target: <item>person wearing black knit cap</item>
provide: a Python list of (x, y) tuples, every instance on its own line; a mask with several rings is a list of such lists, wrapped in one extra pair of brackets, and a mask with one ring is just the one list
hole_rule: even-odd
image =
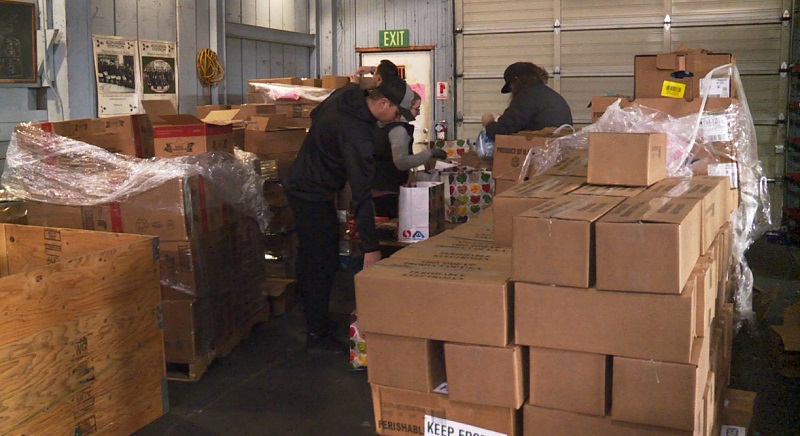
[(375, 168), (374, 155), (374, 137), (378, 122), (388, 123), (400, 116), (413, 117), (410, 108), (414, 91), (400, 78), (383, 79), (381, 85), (367, 92), (352, 83), (335, 91), (311, 112), (312, 122), (306, 137), (284, 181), (284, 186), (295, 220), (298, 238), (298, 252), (296, 270), (297, 283), (308, 328), (307, 349), (347, 353), (348, 345), (337, 339), (329, 321), (329, 303), (335, 274), (339, 266), (338, 243), (339, 236), (335, 197), (349, 181), (352, 194), (352, 206), (355, 223), (360, 235), (365, 268), (381, 259), (375, 222), (371, 190)]
[(558, 127), (565, 124), (572, 125), (573, 121), (570, 107), (561, 95), (547, 85), (548, 79), (548, 74), (546, 70), (530, 62), (517, 62), (507, 67), (504, 73), (505, 83), (500, 93), (511, 93), (511, 100), (508, 107), (496, 121), (491, 113), (483, 113), (481, 122), (486, 131), (487, 137), (493, 140), (497, 134), (507, 135), (516, 133), (522, 130), (538, 130), (548, 127)]

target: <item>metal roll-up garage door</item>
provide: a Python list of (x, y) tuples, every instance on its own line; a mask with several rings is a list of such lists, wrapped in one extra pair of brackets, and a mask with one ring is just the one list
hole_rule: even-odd
[(633, 61), (635, 55), (673, 51), (682, 45), (735, 55), (737, 63), (756, 128), (760, 157), (767, 179), (779, 178), (783, 171), (782, 148), (784, 132), (783, 117), (786, 108), (787, 78), (780, 70), (789, 58), (791, 0), (769, 0), (755, 1), (743, 0), (709, 1), (671, 0), (638, 0), (632, 3), (613, 0), (549, 0), (519, 1), (457, 0), (455, 9), (457, 93), (457, 137), (474, 139), (480, 130), (480, 117), (483, 112), (502, 113), (508, 103), (508, 96), (499, 93), (504, 68), (515, 61), (531, 61), (547, 69), (551, 75), (549, 84), (563, 95), (571, 107), (576, 125), (586, 125), (592, 120), (588, 105), (592, 96), (616, 94), (633, 95)]

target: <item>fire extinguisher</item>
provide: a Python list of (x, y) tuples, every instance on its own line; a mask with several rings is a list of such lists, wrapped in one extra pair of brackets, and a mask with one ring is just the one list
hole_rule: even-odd
[(447, 138), (447, 129), (446, 120), (441, 120), (440, 122), (436, 124), (435, 128), (436, 140), (446, 140)]

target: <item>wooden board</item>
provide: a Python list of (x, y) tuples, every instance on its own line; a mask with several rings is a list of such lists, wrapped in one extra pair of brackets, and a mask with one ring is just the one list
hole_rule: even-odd
[(27, 226), (1, 225), (0, 233), (3, 237), (0, 255), (0, 270), (8, 274), (0, 279), (0, 390), (0, 434), (87, 434), (93, 432), (105, 432), (109, 434), (129, 434), (158, 418), (168, 409), (165, 376), (162, 332), (160, 326), (160, 295), (157, 263), (153, 252), (153, 237)]

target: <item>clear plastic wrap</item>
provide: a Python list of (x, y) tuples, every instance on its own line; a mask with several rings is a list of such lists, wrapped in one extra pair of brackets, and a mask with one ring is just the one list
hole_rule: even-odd
[(620, 99), (610, 106), (598, 121), (571, 135), (549, 140), (545, 147), (531, 156), (538, 174), (551, 167), (574, 150), (588, 149), (588, 136), (590, 132), (662, 132), (667, 133), (668, 177), (686, 177), (697, 173), (730, 176), (733, 185), (740, 189), (739, 206), (731, 216), (733, 239), (729, 276), (734, 288), (733, 296), (737, 317), (737, 328), (745, 321), (754, 321), (754, 313), (752, 308), (753, 276), (744, 255), (751, 244), (771, 227), (770, 204), (766, 178), (758, 158), (755, 128), (739, 73), (734, 63), (714, 68), (703, 80), (707, 83), (729, 83), (733, 100), (702, 98), (696, 112), (682, 117), (673, 117), (661, 111), (640, 104), (635, 100), (626, 107), (622, 107)]
[(32, 124), (20, 124), (12, 135), (6, 159), (6, 167), (0, 181), (10, 195), (23, 199), (62, 205), (89, 206), (120, 202), (158, 187), (170, 180), (199, 175), (210, 184), (216, 195), (244, 216), (255, 217), (262, 229), (266, 229), (269, 212), (263, 197), (260, 176), (255, 172), (252, 153), (238, 152), (236, 157), (224, 152), (214, 152), (195, 156), (143, 159), (111, 153), (99, 147), (44, 131)]
[(264, 94), (265, 101), (288, 100), (298, 100), (302, 99), (315, 102), (322, 102), (334, 91), (331, 89), (305, 86), (274, 83), (260, 83), (251, 81), (249, 84), (249, 91)]

